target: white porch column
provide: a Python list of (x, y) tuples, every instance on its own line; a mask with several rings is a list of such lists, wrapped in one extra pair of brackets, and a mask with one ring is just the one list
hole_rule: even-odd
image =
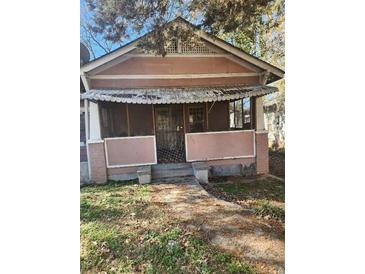
[(263, 97), (261, 96), (256, 98), (256, 130), (259, 131), (265, 130), (264, 118), (263, 103)]
[(89, 112), (90, 116), (89, 118), (90, 122), (89, 135), (89, 139), (92, 140), (99, 140), (101, 139), (100, 124), (99, 109), (98, 104), (90, 101), (89, 104)]
[(84, 115), (85, 121), (85, 133), (86, 139), (85, 137), (86, 143), (86, 145), (89, 138), (89, 113), (88, 100), (84, 99), (84, 107), (85, 117)]

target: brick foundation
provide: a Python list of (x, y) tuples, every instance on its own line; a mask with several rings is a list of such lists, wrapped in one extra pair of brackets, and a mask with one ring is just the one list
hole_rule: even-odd
[(269, 172), (269, 164), (268, 143), (268, 136), (267, 132), (263, 132), (259, 133), (256, 133), (256, 162), (257, 174), (268, 174)]
[(105, 183), (107, 180), (107, 173), (105, 155), (104, 144), (101, 140), (101, 142), (95, 143), (88, 143), (89, 154), (90, 168), (90, 181), (94, 183)]

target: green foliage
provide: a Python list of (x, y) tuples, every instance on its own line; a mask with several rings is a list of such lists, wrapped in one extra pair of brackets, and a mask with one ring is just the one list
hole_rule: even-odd
[(231, 193), (237, 193), (241, 192), (244, 188), (244, 186), (243, 185), (231, 184), (225, 184), (227, 185), (222, 185), (221, 187), (224, 192)]
[(230, 254), (226, 253), (218, 253), (215, 255), (215, 259), (220, 263), (228, 263), (232, 260), (232, 256)]
[(223, 33), (219, 35), (220, 38), (243, 50), (248, 53), (254, 53), (255, 51), (255, 37), (252, 35), (254, 34), (251, 30), (243, 29), (245, 30), (231, 32), (229, 33)]
[(184, 1), (180, 0), (150, 1), (142, 1), (122, 0), (116, 1), (86, 0), (87, 6), (92, 15), (88, 23), (84, 28), (97, 36), (101, 36), (104, 40), (110, 41), (114, 43), (121, 43), (130, 38), (130, 33), (135, 33), (140, 34), (147, 31), (151, 31), (150, 39), (146, 39), (143, 44), (146, 49), (153, 50), (157, 53), (162, 55), (166, 55), (166, 44), (172, 32), (177, 30), (168, 27), (168, 22), (179, 15), (181, 15), (191, 21), (195, 21), (201, 27), (215, 35), (239, 32), (244, 34), (233, 35), (237, 45), (241, 45), (247, 50), (251, 50), (256, 41), (256, 37), (258, 33), (258, 28), (263, 25), (263, 18), (270, 18), (269, 15), (275, 0), (238, 0), (230, 1), (204, 0), (196, 0)]
[(240, 274), (255, 274), (255, 272), (251, 266), (245, 263), (243, 263), (236, 261), (232, 261), (228, 266), (228, 271), (229, 273)]
[(259, 202), (258, 200), (258, 205), (254, 208), (256, 216), (257, 215), (262, 217), (269, 216), (278, 219), (282, 221), (285, 221), (285, 211), (283, 208), (276, 206), (272, 204), (267, 200), (260, 200)]

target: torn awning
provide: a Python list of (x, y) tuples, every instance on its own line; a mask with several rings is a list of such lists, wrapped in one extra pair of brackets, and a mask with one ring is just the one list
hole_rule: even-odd
[(145, 88), (107, 89), (92, 89), (81, 95), (81, 98), (91, 100), (113, 102), (139, 104), (165, 104), (188, 103), (195, 103), (219, 101), (235, 100), (247, 97), (267, 95), (266, 94), (279, 91), (276, 87), (266, 86), (226, 86), (222, 87), (205, 87), (173, 88)]

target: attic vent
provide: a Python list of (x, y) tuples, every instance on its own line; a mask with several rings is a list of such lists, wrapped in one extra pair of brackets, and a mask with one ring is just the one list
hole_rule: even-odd
[(171, 41), (168, 46), (167, 45), (166, 51), (169, 55), (170, 52), (170, 54), (174, 53), (178, 53), (178, 48), (177, 41)]
[(181, 46), (181, 53), (184, 54), (213, 54), (216, 53), (203, 44), (192, 44), (188, 42), (184, 42)]
[(201, 43), (197, 44), (198, 43), (183, 42), (181, 43), (181, 47), (179, 51), (178, 41), (171, 41), (167, 47), (165, 51), (169, 54), (179, 54), (177, 53), (184, 54), (214, 54), (215, 52), (208, 48), (205, 44)]
[[(182, 54), (186, 55), (193, 54), (214, 54), (217, 52), (215, 52), (209, 48), (203, 43), (200, 43), (182, 42), (179, 46), (178, 41), (174, 40), (170, 41), (169, 41), (166, 47), (166, 53), (169, 54)], [(139, 48), (137, 51), (139, 53), (151, 54), (151, 51)]]

